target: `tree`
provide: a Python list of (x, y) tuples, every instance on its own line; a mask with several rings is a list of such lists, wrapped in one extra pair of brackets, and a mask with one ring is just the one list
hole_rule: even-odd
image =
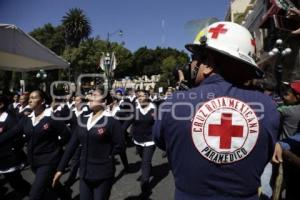
[[(76, 81), (77, 77), (83, 73), (104, 73), (99, 67), (99, 61), (104, 52), (107, 52), (107, 42), (99, 39), (100, 38), (91, 38), (82, 42), (81, 42), (78, 48), (70, 47), (66, 48), (65, 53), (64, 51), (63, 57), (70, 62), (71, 76), (71, 81)], [(130, 51), (122, 46), (116, 43), (111, 43), (111, 50), (115, 52), (118, 63), (115, 73), (115, 78), (119, 78), (130, 75), (130, 71), (134, 71), (131, 69), (132, 63), (132, 55)], [(67, 74), (64, 74), (64, 79), (66, 79)]]
[(135, 71), (135, 75), (141, 76), (146, 74), (148, 75), (157, 74), (161, 71), (159, 71), (159, 67), (156, 67), (153, 65), (159, 63), (156, 61), (158, 61), (155, 56), (155, 51), (151, 49), (149, 49), (145, 46), (146, 47), (139, 48), (133, 55), (133, 67)]
[(158, 84), (159, 87), (168, 88), (166, 87), (171, 86), (175, 84), (176, 82), (176, 80), (174, 78), (172, 73), (175, 68), (176, 68), (177, 64), (176, 58), (174, 56), (170, 56), (164, 59), (163, 59), (161, 67), (161, 71), (162, 71), (160, 80)]
[(127, 76), (131, 76), (135, 75), (134, 69), (133, 66), (133, 56), (131, 52), (127, 49), (117, 43), (111, 43), (111, 50), (115, 53), (117, 61), (117, 66), (114, 72), (114, 77), (117, 78), (123, 78)]
[(64, 30), (65, 37), (67, 44), (71, 47), (78, 47), (80, 42), (83, 40), (88, 38), (91, 33), (92, 29), (89, 20), (84, 13), (80, 8), (72, 8), (67, 12), (65, 16), (63, 16), (62, 23)]
[[(49, 23), (48, 23), (43, 26), (35, 29), (29, 33), (30, 35), (42, 44), (50, 49), (58, 55), (62, 55), (65, 49), (66, 44), (65, 43), (64, 34), (64, 30), (62, 26), (61, 25), (57, 26), (56, 27)], [(40, 80), (36, 79), (35, 76), (37, 72), (37, 71), (29, 73), (29, 71), (26, 76), (26, 82), (27, 84), (29, 89), (36, 89), (36, 85)], [(51, 83), (51, 82), (59, 79), (59, 70), (55, 69), (57, 70), (47, 70), (47, 82)]]
[(63, 28), (64, 27), (60, 26), (55, 27), (51, 25), (53, 24), (48, 23), (43, 26), (43, 27), (35, 29), (29, 33), (30, 35), (42, 44), (49, 48), (50, 49), (54, 52), (59, 55), (63, 55), (62, 54), (65, 48), (65, 44)]
[(157, 87), (162, 87), (166, 89), (169, 86), (173, 86), (173, 88), (178, 80), (175, 80), (173, 73), (174, 69), (179, 66), (182, 66), (188, 63), (189, 59), (187, 55), (183, 52), (176, 51), (169, 51), (171, 49), (167, 50), (166, 52), (168, 52), (168, 50), (170, 54), (171, 55), (167, 57), (162, 60), (161, 69), (161, 76), (160, 80), (157, 85)]

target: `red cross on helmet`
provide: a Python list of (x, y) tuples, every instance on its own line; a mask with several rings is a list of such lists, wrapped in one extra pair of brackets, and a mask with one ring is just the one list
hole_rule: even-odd
[(253, 58), (255, 54), (255, 41), (252, 36), (250, 32), (244, 27), (238, 24), (231, 22), (215, 22), (202, 30), (198, 33), (195, 39), (193, 44), (186, 44), (186, 49), (193, 53), (199, 52), (205, 48), (215, 51), (235, 59), (240, 62), (244, 66), (249, 68), (255, 74), (255, 78), (262, 78), (264, 74), (258, 67)]

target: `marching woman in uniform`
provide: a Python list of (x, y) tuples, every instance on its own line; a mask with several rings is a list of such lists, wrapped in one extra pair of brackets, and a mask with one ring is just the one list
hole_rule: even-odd
[(16, 115), (18, 120), (25, 116), (28, 116), (32, 111), (32, 110), (29, 105), (28, 103), (29, 99), (29, 95), (28, 93), (24, 93), (20, 96), (19, 101), (18, 112), (17, 110)]
[[(51, 112), (47, 109), (45, 109), (45, 94), (41, 91), (37, 90), (32, 92), (31, 93), (29, 99), (29, 105), (33, 112), (28, 116), (22, 118), (16, 126), (0, 135), (0, 145), (6, 144), (7, 142), (12, 141), (19, 136), (24, 134), (25, 138), (27, 141), (27, 153), (28, 161), (35, 175), (35, 179), (32, 185), (29, 195), (30, 199), (33, 200), (37, 199), (39, 200), (43, 198), (47, 188), (50, 188), (52, 178), (54, 174), (62, 152), (62, 148), (59, 144), (58, 135), (63, 139), (69, 136), (69, 131), (62, 121), (56, 121), (51, 118)], [(58, 185), (56, 188), (58, 193), (62, 194), (62, 185)], [(61, 196), (63, 198), (68, 200), (67, 196)]]
[(7, 111), (8, 111), (12, 114), (16, 115), (16, 113), (17, 113), (19, 109), (18, 109), (20, 105), (19, 100), (19, 96), (18, 94), (14, 94), (13, 97), (13, 101), (8, 107)]
[[(31, 185), (26, 181), (23, 178), (21, 174), (21, 170), (23, 167), (26, 156), (22, 149), (23, 145), (17, 145), (20, 144), (15, 142), (23, 138), (17, 138), (14, 140), (9, 141), (0, 145), (0, 174), (4, 175), (7, 180), (13, 189), (23, 195), (28, 195), (30, 190)], [(5, 96), (1, 95), (0, 98), (0, 135), (5, 133), (6, 131), (12, 129), (16, 122), (14, 115), (9, 112), (7, 112), (8, 100)]]
[[(113, 117), (120, 122), (121, 126), (124, 122), (125, 117), (126, 119), (127, 112), (126, 114), (122, 105), (123, 100), (122, 97), (122, 91), (117, 89), (113, 97), (113, 102), (110, 104), (109, 109), (110, 107), (109, 111), (112, 116)], [(124, 171), (127, 171), (128, 173), (129, 167), (128, 160), (126, 152), (126, 147), (123, 152), (120, 153), (120, 157), (124, 167)], [(125, 139), (125, 141), (127, 141), (129, 136), (126, 133), (128, 132), (122, 129)]]
[(86, 200), (94, 199), (97, 200), (106, 200), (109, 198), (115, 171), (114, 155), (118, 154), (124, 150), (125, 146), (124, 138), (120, 130), (121, 126), (119, 122), (112, 117), (106, 110), (106, 104), (108, 104), (112, 101), (110, 96), (104, 96), (104, 92), (100, 89), (96, 89), (92, 94), (90, 98), (90, 103), (89, 105), (92, 112), (88, 115), (81, 118), (81, 120), (72, 136), (67, 148), (59, 165), (58, 170), (53, 179), (53, 186), (57, 183), (63, 172), (68, 162), (71, 158), (79, 144), (81, 144), (80, 167), (80, 200)]
[[(69, 122), (72, 133), (74, 133), (77, 127), (78, 123), (78, 118), (82, 115), (87, 114), (89, 111), (87, 106), (85, 105), (83, 105), (82, 98), (81, 96), (76, 96), (75, 99), (74, 103), (74, 107), (72, 111), (72, 118), (67, 122)], [(72, 186), (73, 184), (76, 180), (77, 172), (79, 168), (80, 158), (81, 146), (79, 145), (74, 154), (71, 160), (69, 176), (65, 182), (64, 183), (65, 186)]]
[(142, 164), (141, 169), (142, 173), (141, 180), (141, 186), (142, 192), (148, 191), (149, 187), (149, 181), (151, 170), (151, 163), (152, 159), (155, 149), (155, 144), (153, 140), (152, 131), (152, 127), (154, 123), (155, 118), (156, 108), (154, 104), (150, 102), (149, 93), (142, 90), (138, 92), (138, 102), (136, 106), (135, 110), (130, 120), (126, 121), (123, 125), (125, 131), (132, 123), (132, 130), (134, 143), (136, 146), (137, 151), (142, 160)]

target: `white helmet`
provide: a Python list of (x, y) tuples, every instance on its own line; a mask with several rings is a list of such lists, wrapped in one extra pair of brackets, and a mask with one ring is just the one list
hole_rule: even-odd
[(238, 24), (231, 22), (216, 22), (201, 30), (197, 35), (195, 39), (193, 44), (186, 44), (186, 49), (193, 53), (203, 50), (203, 48), (211, 49), (212, 50), (231, 57), (235, 59), (240, 62), (242, 66), (246, 67), (251, 70), (254, 74), (255, 78), (262, 78), (264, 74), (257, 66), (253, 58), (255, 54), (255, 41), (252, 36), (250, 32), (244, 27)]

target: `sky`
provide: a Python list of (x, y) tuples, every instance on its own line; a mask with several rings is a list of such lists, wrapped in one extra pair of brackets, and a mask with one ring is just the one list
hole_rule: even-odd
[(10, 24), (14, 24), (19, 27), (27, 33), (48, 23), (50, 23), (55, 26), (61, 24), (62, 17), (67, 13), (70, 8), (81, 8), (89, 19), (92, 27), (92, 36), (99, 36), (103, 39), (107, 39), (107, 34), (116, 32), (121, 29), (124, 33), (122, 37), (117, 34), (112, 34), (109, 41), (120, 42), (125, 42), (125, 47), (134, 52), (139, 48), (145, 46), (149, 48), (155, 48), (158, 46), (176, 48), (180, 50), (184, 50), (184, 45), (193, 41), (197, 25), (199, 21), (209, 17), (215, 17), (223, 21), (229, 7), (230, 0), (0, 0), (0, 23)]

